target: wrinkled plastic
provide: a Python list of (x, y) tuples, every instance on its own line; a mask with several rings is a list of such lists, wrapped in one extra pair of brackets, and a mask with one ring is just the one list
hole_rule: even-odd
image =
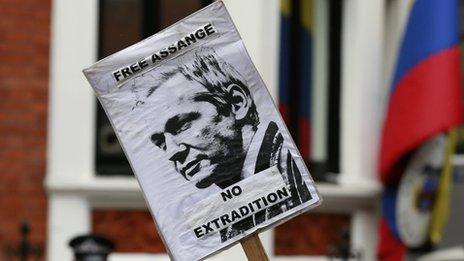
[(85, 75), (92, 86), (112, 125), (140, 185), (159, 232), (172, 259), (179, 260), (199, 260), (232, 246), (248, 235), (268, 229), (320, 204), (321, 200), (307, 169), (279, 114), (265, 85), (252, 62), (236, 29), (223, 3), (217, 1), (160, 32), (138, 43), (108, 57), (84, 70)]

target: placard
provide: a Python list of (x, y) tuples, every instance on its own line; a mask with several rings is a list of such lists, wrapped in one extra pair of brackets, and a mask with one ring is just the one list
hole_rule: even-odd
[(246, 236), (269, 228), (319, 204), (320, 198), (307, 169), (279, 114), (265, 85), (252, 62), (236, 29), (223, 3), (219, 0), (151, 37), (110, 56), (83, 71), (95, 91), (112, 125), (138, 180), (158, 230), (171, 257), (176, 260), (195, 260), (202, 259), (230, 246)]

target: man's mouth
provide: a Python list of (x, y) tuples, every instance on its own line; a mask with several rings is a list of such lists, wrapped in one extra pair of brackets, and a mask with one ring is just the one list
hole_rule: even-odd
[(188, 179), (194, 176), (200, 170), (200, 166), (201, 162), (197, 161), (199, 162), (197, 162), (189, 167), (184, 168), (182, 171), (183, 172), (185, 177)]
[(197, 159), (193, 160), (190, 162), (183, 168), (181, 170), (182, 175), (188, 180), (201, 170), (201, 161), (205, 158), (203, 157), (198, 157)]

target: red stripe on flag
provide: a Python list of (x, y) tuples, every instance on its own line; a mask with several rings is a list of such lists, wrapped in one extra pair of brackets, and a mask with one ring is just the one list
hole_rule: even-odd
[(378, 251), (378, 261), (400, 261), (404, 260), (406, 253), (406, 248), (404, 244), (392, 234), (385, 219), (383, 217), (380, 221), (379, 231), (380, 237)]
[(288, 126), (289, 123), (289, 111), (287, 105), (281, 102), (279, 104), (279, 110), (282, 117), (284, 121)]
[(385, 126), (383, 132), (380, 163), (381, 180), (385, 183), (397, 181), (401, 172), (391, 173), (391, 171), (404, 155), (408, 153), (427, 139), (434, 135), (460, 123), (462, 118), (461, 94), (460, 85), (460, 62), (459, 47), (455, 46), (431, 56), (418, 64), (401, 79), (391, 97)]
[(304, 160), (309, 160), (311, 155), (310, 156), (311, 140), (311, 127), (308, 119), (300, 117), (299, 120), (298, 124), (299, 128), (298, 135), (299, 133), (298, 144), (298, 148)]

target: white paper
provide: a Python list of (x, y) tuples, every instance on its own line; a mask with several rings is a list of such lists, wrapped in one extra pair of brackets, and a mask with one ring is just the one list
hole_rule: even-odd
[[(320, 198), (308, 171), (285, 126), (262, 80), (252, 62), (234, 25), (222, 2), (218, 1), (151, 37), (106, 58), (83, 71), (95, 91), (112, 125), (142, 189), (158, 230), (171, 257), (176, 260), (199, 260), (231, 246), (247, 235), (267, 229), (319, 204)], [(256, 212), (257, 202), (270, 204)], [(210, 202), (208, 212), (202, 207), (206, 202)], [(254, 213), (245, 213), (244, 204)], [(228, 213), (228, 218), (219, 219)]]
[(283, 180), (282, 176), (276, 166), (274, 166), (240, 181), (229, 187), (220, 193), (216, 193), (205, 199), (195, 204), (186, 210), (184, 217), (196, 234), (198, 238), (206, 238), (215, 234), (216, 231), (224, 229), (244, 219), (270, 207), (286, 200), (291, 197), (290, 190)]

